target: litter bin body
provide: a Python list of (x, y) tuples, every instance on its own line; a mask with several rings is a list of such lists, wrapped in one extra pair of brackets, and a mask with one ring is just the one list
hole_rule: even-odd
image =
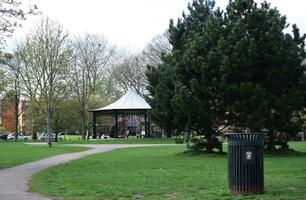
[(264, 140), (265, 134), (259, 133), (252, 133), (248, 134), (240, 133), (231, 133), (227, 134), (228, 142), (228, 179), (229, 189), (231, 193), (238, 194), (259, 194), (264, 192), (264, 179), (263, 156), (263, 152)]

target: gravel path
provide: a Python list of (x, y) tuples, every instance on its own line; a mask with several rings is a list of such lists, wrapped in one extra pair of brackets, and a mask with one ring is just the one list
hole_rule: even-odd
[(72, 145), (75, 146), (81, 146), (90, 147), (91, 149), (81, 152), (65, 154), (55, 156), (34, 162), (29, 163), (6, 169), (0, 170), (0, 200), (51, 200), (51, 198), (45, 197), (38, 194), (28, 192), (28, 183), (32, 175), (44, 169), (63, 163), (73, 160), (79, 159), (85, 156), (97, 153), (105, 152), (110, 151), (115, 149), (132, 147), (153, 146), (161, 146), (159, 145), (136, 145), (115, 144), (113, 145)]

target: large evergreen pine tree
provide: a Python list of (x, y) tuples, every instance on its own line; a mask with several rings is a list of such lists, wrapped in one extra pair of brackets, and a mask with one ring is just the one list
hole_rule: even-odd
[(163, 64), (156, 69), (152, 68), (149, 70), (148, 77), (150, 85), (148, 89), (151, 97), (149, 100), (153, 108), (152, 115), (153, 119), (162, 121), (164, 126), (171, 126), (173, 130), (181, 130), (185, 129), (205, 133), (210, 137), (212, 130), (212, 124), (218, 120), (217, 114), (220, 107), (214, 106), (217, 102), (218, 97), (213, 82), (218, 73), (218, 61), (215, 55), (215, 50), (219, 37), (218, 32), (222, 33), (222, 14), (219, 10), (213, 11), (214, 2), (195, 1), (188, 6), (191, 15), (183, 15), (183, 19), (179, 19), (176, 25), (171, 20), (169, 29), (170, 37), (170, 43), (172, 46), (172, 50), (171, 54), (165, 57)]
[[(293, 30), (291, 34), (285, 33), (285, 29), (289, 26), (286, 22), (286, 17), (281, 15), (277, 9), (271, 9), (269, 4), (266, 1), (259, 6), (252, 0), (237, 0), (229, 2), (224, 19), (225, 29), (223, 34), (225, 39), (220, 48), (222, 63), (219, 67), (223, 77), (220, 80), (222, 87), (221, 91), (224, 96), (224, 101), (227, 106), (227, 112), (231, 114), (230, 124), (236, 126), (248, 129), (253, 132), (259, 132), (265, 129), (268, 130), (269, 150), (274, 150), (275, 145), (280, 138), (276, 137), (282, 133), (296, 133), (295, 127), (297, 127), (295, 116), (298, 111), (302, 109), (302, 105), (305, 101), (299, 91), (299, 84), (306, 69), (301, 66), (302, 61), (305, 57), (305, 36), (300, 36), (298, 28), (294, 25), (292, 26)], [(281, 142), (286, 143), (286, 137), (283, 137)]]
[[(183, 18), (178, 20), (175, 25), (171, 20), (169, 29), (170, 37), (170, 42), (173, 47), (171, 54), (165, 57), (162, 64), (157, 68), (152, 69), (148, 72), (149, 82), (150, 101), (156, 118), (161, 120), (165, 126), (169, 122), (172, 128), (192, 130), (206, 134), (206, 138), (211, 138), (214, 124), (238, 127), (254, 132), (268, 130), (268, 149), (273, 150), (278, 139), (276, 135), (293, 133), (294, 129), (298, 124), (297, 115), (305, 105), (305, 88), (301, 85), (305, 83), (305, 68), (300, 65), (305, 56), (305, 35), (301, 36), (298, 29), (294, 24), (292, 28), (292, 33), (286, 33), (286, 29), (290, 27), (286, 22), (286, 17), (281, 15), (277, 9), (272, 9), (268, 3), (264, 2), (259, 6), (252, 0), (240, 0), (230, 1), (225, 11), (215, 10), (213, 1), (198, 0), (188, 5), (189, 15), (183, 14)], [(283, 137), (283, 142), (287, 142)]]

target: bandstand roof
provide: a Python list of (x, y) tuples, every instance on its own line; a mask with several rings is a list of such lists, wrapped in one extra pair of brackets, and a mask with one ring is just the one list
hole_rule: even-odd
[(91, 112), (105, 113), (117, 111), (141, 111), (150, 110), (151, 108), (151, 106), (146, 102), (144, 98), (143, 98), (138, 94), (134, 88), (132, 88), (128, 90), (128, 92), (119, 99), (113, 103), (107, 106), (101, 108), (89, 110)]

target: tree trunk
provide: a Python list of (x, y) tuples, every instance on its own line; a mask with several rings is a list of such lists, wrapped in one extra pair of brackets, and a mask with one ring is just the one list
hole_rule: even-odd
[(51, 114), (50, 109), (47, 101), (46, 106), (46, 112), (47, 126), (48, 142), (48, 146), (51, 147), (52, 147), (52, 142), (51, 127)]
[(270, 131), (272, 132), (268, 132), (268, 141), (266, 149), (268, 152), (274, 152), (276, 151), (275, 144), (275, 138), (276, 140), (275, 136), (274, 131)]
[(15, 104), (15, 114), (14, 112), (15, 116), (15, 141), (19, 140), (18, 139), (18, 123), (19, 113), (19, 109), (18, 105), (19, 103), (19, 99), (17, 94), (15, 94), (15, 102), (14, 100)]
[[(209, 144), (213, 144), (212, 137), (212, 130), (209, 131), (205, 133), (206, 142)], [(213, 147), (209, 145), (206, 149), (206, 152), (209, 153), (213, 153)]]
[(36, 117), (34, 113), (35, 113), (34, 108), (35, 110), (33, 103), (33, 98), (30, 98), (29, 107), (27, 113), (28, 111), (27, 119), (28, 117), (28, 124), (29, 122), (28, 127), (29, 127), (28, 132), (32, 134), (32, 140), (36, 141), (37, 139), (37, 134), (34, 132), (35, 122)]
[(167, 128), (165, 129), (167, 138), (171, 138), (172, 136), (172, 132), (170, 128)]
[(190, 148), (190, 138), (191, 140), (190, 135), (191, 130), (189, 129), (188, 129), (187, 133), (186, 137), (187, 135), (186, 140), (187, 149), (188, 148)]
[(58, 132), (56, 132), (55, 135), (55, 142), (58, 142)]
[(83, 107), (80, 114), (81, 116), (81, 129), (82, 139), (85, 140), (86, 140), (86, 134), (85, 127), (86, 123), (85, 108), (83, 110)]
[(34, 116), (35, 115), (31, 114), (31, 118), (33, 119), (30, 120), (29, 131), (31, 134), (32, 132), (32, 138), (35, 142), (37, 139), (37, 135), (38, 134), (34, 133), (34, 122), (35, 124)]

